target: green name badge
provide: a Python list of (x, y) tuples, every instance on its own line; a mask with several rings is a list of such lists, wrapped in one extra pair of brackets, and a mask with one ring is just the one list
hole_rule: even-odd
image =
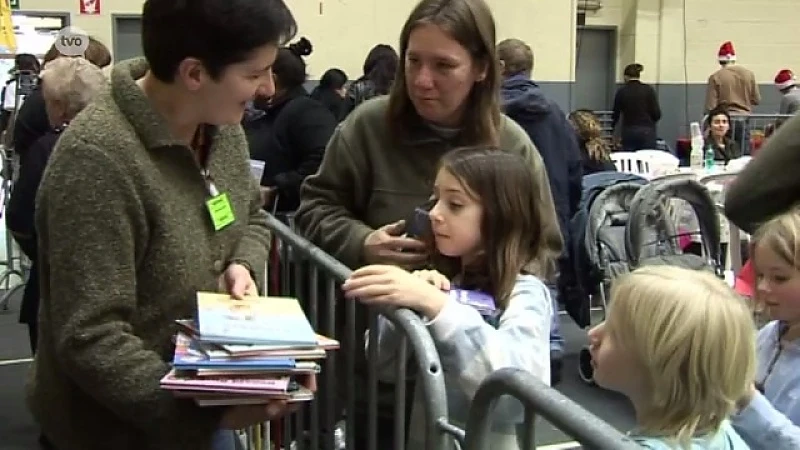
[(215, 231), (221, 230), (235, 221), (234, 213), (227, 194), (223, 193), (207, 199), (206, 203)]

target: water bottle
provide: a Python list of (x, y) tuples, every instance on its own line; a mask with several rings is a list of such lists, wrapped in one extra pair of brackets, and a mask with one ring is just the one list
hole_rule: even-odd
[(693, 122), (690, 124), (691, 136), (690, 166), (694, 168), (702, 168), (704, 164), (704, 158), (705, 156), (703, 150), (704, 141), (699, 122)]
[(715, 168), (715, 153), (713, 147), (709, 145), (705, 150), (704, 159), (704, 168), (706, 172), (713, 172)]

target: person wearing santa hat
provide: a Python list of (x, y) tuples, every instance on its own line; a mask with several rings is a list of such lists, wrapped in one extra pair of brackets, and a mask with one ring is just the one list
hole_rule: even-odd
[(705, 111), (709, 111), (726, 104), (730, 113), (750, 113), (752, 108), (760, 103), (761, 97), (753, 72), (740, 65), (736, 64), (736, 54), (732, 43), (729, 41), (722, 44), (718, 53), (718, 60), (721, 67), (709, 77), (708, 81), (705, 107)]
[(722, 44), (718, 53), (718, 60), (721, 67), (708, 78), (705, 106), (705, 113), (722, 107), (732, 115), (731, 131), (734, 139), (749, 155), (748, 116), (751, 112), (753, 107), (759, 104), (761, 100), (760, 92), (753, 72), (740, 65), (736, 64), (736, 53), (732, 42), (728, 41)]
[(774, 80), (776, 87), (779, 89), (783, 96), (781, 102), (779, 112), (781, 114), (793, 115), (800, 111), (800, 89), (797, 85), (797, 81), (796, 77), (792, 71), (788, 69), (784, 69), (779, 71)]

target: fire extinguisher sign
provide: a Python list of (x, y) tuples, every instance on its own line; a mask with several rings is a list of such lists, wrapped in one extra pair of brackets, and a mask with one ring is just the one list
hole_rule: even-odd
[(80, 8), (80, 14), (91, 15), (100, 15), (100, 0), (79, 0)]

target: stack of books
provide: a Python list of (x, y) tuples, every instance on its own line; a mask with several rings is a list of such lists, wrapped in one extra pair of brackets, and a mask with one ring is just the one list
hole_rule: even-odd
[(307, 319), (297, 299), (280, 297), (254, 297), (238, 300), (222, 294), (198, 293), (196, 319), (178, 321), (179, 331), (175, 338), (175, 351), (172, 370), (160, 381), (162, 389), (169, 390), (177, 397), (194, 399), (199, 406), (216, 406), (266, 403), (276, 400), (296, 402), (313, 400), (316, 389), (316, 375), (320, 370), (319, 362), (326, 357), (327, 351), (338, 349), (339, 342), (316, 334)]

